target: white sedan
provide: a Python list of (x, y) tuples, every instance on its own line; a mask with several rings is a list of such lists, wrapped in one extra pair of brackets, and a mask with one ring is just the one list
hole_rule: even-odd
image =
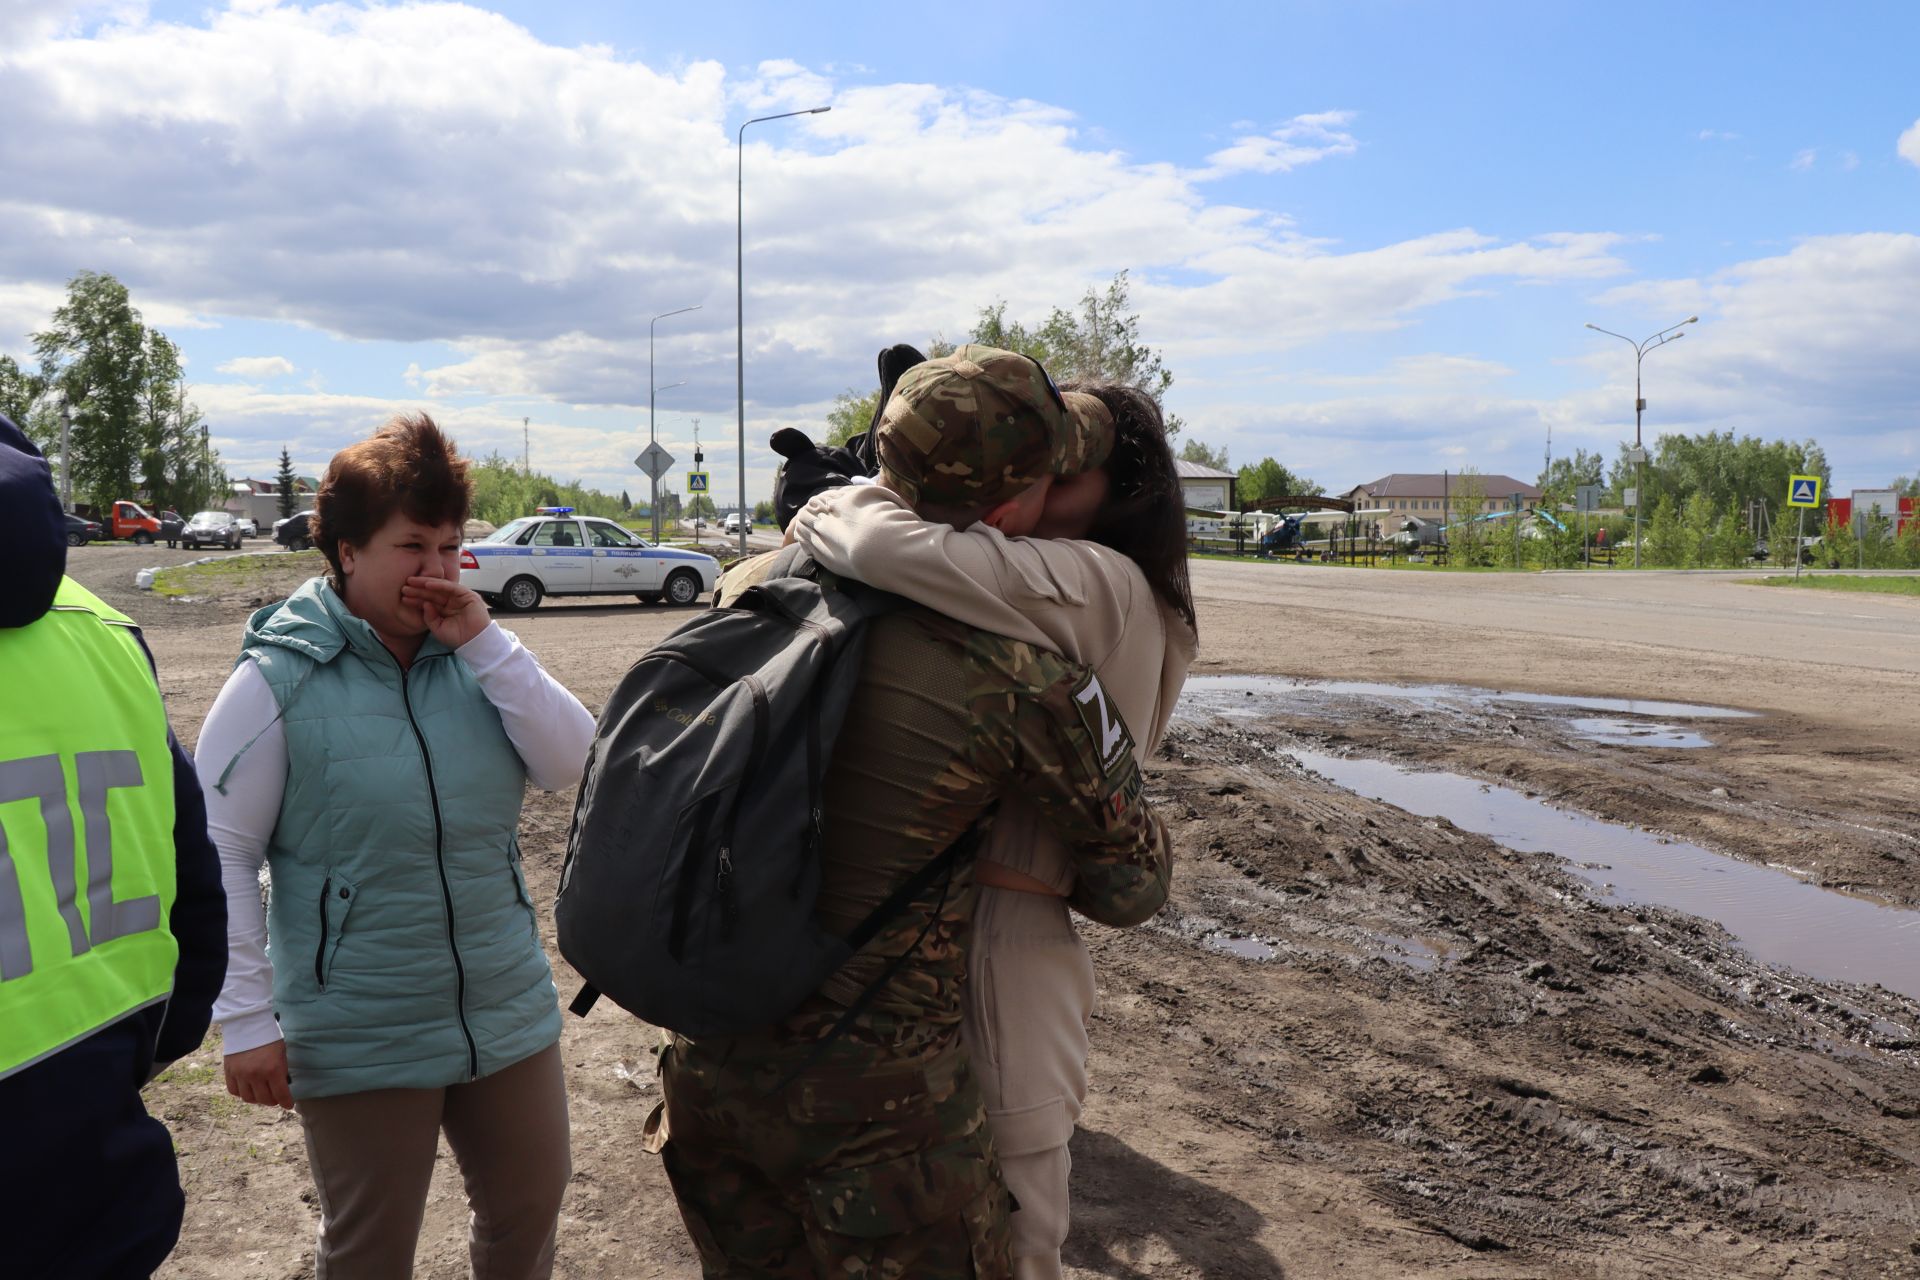
[(713, 590), (720, 570), (717, 560), (703, 553), (654, 546), (611, 520), (558, 514), (523, 517), (504, 525), (483, 540), (462, 546), (461, 582), (492, 604), (516, 613), (534, 610), (545, 595), (597, 595), (630, 594), (650, 602), (665, 599), (676, 605), (689, 605)]

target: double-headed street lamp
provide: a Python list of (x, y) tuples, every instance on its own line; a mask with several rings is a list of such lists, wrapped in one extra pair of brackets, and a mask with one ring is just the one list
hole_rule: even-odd
[(740, 526), (740, 552), (743, 557), (747, 552), (746, 470), (744, 424), (744, 294), (743, 289), (744, 129), (752, 124), (804, 115), (821, 114), (830, 111), (830, 107), (822, 107), (748, 119), (739, 128), (737, 136), (736, 333), (737, 355), (737, 438), (739, 474), (738, 499), (742, 518)]
[[(701, 303), (651, 317), (649, 324), (649, 433), (650, 445), (657, 443), (655, 432), (655, 399), (657, 391), (654, 381), (654, 341), (655, 327), (657, 320), (701, 309)], [(653, 542), (657, 545), (660, 540), (660, 529), (658, 505), (658, 482), (656, 477), (650, 477)], [(685, 385), (676, 383), (669, 386)]]
[(1641, 513), (1644, 506), (1643, 469), (1646, 455), (1641, 438), (1641, 420), (1646, 404), (1641, 392), (1641, 364), (1646, 354), (1659, 347), (1685, 336), (1681, 329), (1698, 321), (1698, 315), (1694, 315), (1639, 342), (1625, 336), (1589, 323), (1584, 324), (1588, 329), (1621, 339), (1634, 348), (1636, 355), (1636, 428), (1634, 457), (1635, 467), (1634, 540), (1633, 568), (1640, 568)]

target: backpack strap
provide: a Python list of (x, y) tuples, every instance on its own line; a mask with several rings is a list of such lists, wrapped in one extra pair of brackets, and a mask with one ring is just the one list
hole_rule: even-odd
[(772, 1090), (780, 1093), (818, 1063), (832, 1043), (848, 1029), (923, 942), (936, 921), (950, 891), (954, 867), (977, 851), (992, 815), (990, 811), (951, 844), (913, 874), (844, 937), (850, 949), (857, 953), (878, 934), (883, 925), (898, 915), (939, 877), (945, 877), (939, 902), (908, 949), (891, 959), (880, 975), (863, 990), (816, 1043), (807, 1057)]

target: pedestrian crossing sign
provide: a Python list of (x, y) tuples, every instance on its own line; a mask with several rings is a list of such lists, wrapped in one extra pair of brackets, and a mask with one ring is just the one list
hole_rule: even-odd
[(709, 473), (705, 471), (692, 471), (687, 474), (687, 492), (702, 494), (709, 492)]
[(1786, 505), (1790, 508), (1819, 508), (1822, 488), (1822, 477), (1807, 475), (1791, 475)]

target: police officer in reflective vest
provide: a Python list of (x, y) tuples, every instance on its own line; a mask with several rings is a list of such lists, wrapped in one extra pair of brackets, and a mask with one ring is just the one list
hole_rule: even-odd
[(11, 421), (0, 415), (0, 808), (0, 1273), (17, 1279), (149, 1276), (171, 1251), (179, 1233), (184, 1204), (169, 1133), (141, 1104), (140, 1089), (161, 1066), (197, 1048), (205, 1033), (226, 966), (225, 911), (218, 864), (190, 760), (172, 737), (145, 642), (132, 622), (65, 577), (65, 526), (46, 461)]

